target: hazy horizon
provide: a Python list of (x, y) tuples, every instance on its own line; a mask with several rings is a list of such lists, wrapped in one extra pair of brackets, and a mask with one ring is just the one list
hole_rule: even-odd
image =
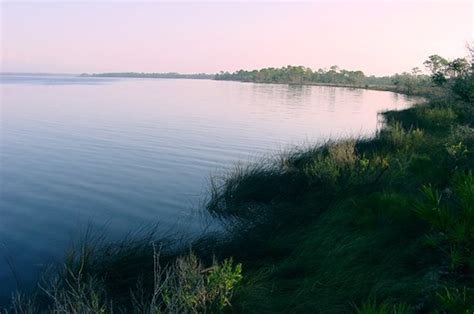
[(473, 4), (469, 1), (434, 2), (422, 1), (402, 2), (338, 1), (337, 6), (334, 2), (317, 1), (309, 3), (247, 3), (172, 3), (150, 2), (141, 3), (105, 2), (96, 3), (86, 2), (70, 3), (2, 2), (2, 27), (1, 72), (69, 74), (115, 72), (149, 72), (210, 73), (292, 65), (303, 65), (313, 69), (328, 68), (333, 65), (352, 70), (361, 70), (368, 75), (389, 75), (409, 70), (413, 67), (421, 67), (424, 60), (431, 54), (438, 54), (448, 58), (453, 58), (466, 55), (465, 44), (473, 38)]

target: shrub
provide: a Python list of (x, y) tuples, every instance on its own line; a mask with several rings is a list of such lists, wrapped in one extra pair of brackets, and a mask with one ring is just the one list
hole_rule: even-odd
[(380, 137), (383, 141), (387, 142), (391, 147), (396, 149), (399, 151), (406, 152), (421, 144), (424, 138), (424, 132), (422, 129), (416, 128), (411, 127), (407, 129), (403, 127), (402, 123), (398, 122), (389, 125), (386, 129), (381, 132)]
[(229, 305), (232, 292), (235, 286), (242, 278), (240, 264), (234, 266), (231, 259), (225, 261), (221, 264), (215, 264), (209, 268), (204, 268), (195, 255), (190, 254), (187, 256), (178, 258), (174, 264), (166, 270), (164, 274), (157, 274), (157, 283), (155, 287), (156, 294), (161, 293), (166, 312), (173, 313), (200, 313), (216, 311), (220, 311), (225, 307)]
[(429, 185), (427, 186), (423, 186), (421, 190), (424, 196), (424, 201), (420, 202), (415, 205), (414, 210), (419, 217), (427, 222), (434, 228), (440, 231), (445, 232), (452, 226), (453, 222), (453, 218), (449, 207), (442, 203), (442, 195), (440, 192)]
[(470, 278), (472, 275), (472, 270), (474, 255), (474, 178), (472, 173), (465, 174), (458, 173), (454, 176), (453, 189), (446, 188), (442, 193), (430, 186), (423, 186), (422, 191), (424, 196), (424, 200), (416, 205), (414, 210), (420, 218), (427, 222), (431, 226), (432, 232), (427, 238), (430, 245), (444, 254), (450, 270), (456, 278)]
[(131, 290), (129, 297), (131, 304), (119, 306), (113, 303), (118, 295), (109, 295), (104, 283), (104, 279), (84, 272), (79, 268), (71, 268), (65, 267), (65, 272), (58, 274), (49, 281), (41, 286), (42, 302), (38, 303), (39, 298), (26, 298), (19, 294), (14, 297), (12, 304), (12, 310), (16, 313), (99, 313), (130, 312), (148, 314), (171, 313), (194, 313), (219, 312), (230, 305), (233, 289), (242, 280), (241, 265), (233, 263), (232, 259), (227, 259), (220, 263), (214, 262), (211, 266), (206, 268), (193, 253), (177, 258), (174, 262), (163, 267), (160, 265), (159, 254), (155, 253), (154, 257), (153, 288), (151, 292), (143, 286), (143, 281), (136, 280), (136, 288)]
[(472, 74), (468, 77), (460, 77), (456, 79), (455, 80), (453, 85), (452, 88), (453, 91), (458, 97), (467, 102), (471, 102), (471, 104), (474, 100), (474, 74)]
[(454, 125), (458, 116), (454, 110), (450, 107), (422, 107), (417, 114), (419, 121), (421, 127), (429, 129), (447, 129)]
[(355, 149), (355, 141), (351, 140), (352, 141), (345, 141), (338, 143), (331, 143), (326, 146), (326, 149), (316, 154), (312, 160), (303, 167), (303, 172), (310, 182), (323, 182), (331, 186), (335, 186), (341, 175), (348, 173), (353, 169), (358, 159)]

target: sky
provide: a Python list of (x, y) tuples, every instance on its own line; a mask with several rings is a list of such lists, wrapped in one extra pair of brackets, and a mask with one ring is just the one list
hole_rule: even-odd
[(47, 2), (1, 1), (1, 72), (87, 73), (132, 71), (137, 72), (151, 72), (210, 73), (291, 65), (301, 65), (317, 69), (337, 65), (341, 68), (363, 71), (367, 74), (382, 75), (398, 73), (421, 65), (429, 55), (438, 54), (448, 58), (466, 56), (465, 44), (474, 38), (474, 8), (471, 1), (326, 1), (305, 2), (253, 2), (249, 1), (231, 2), (171, 2), (149, 1), (143, 2), (111, 1)]

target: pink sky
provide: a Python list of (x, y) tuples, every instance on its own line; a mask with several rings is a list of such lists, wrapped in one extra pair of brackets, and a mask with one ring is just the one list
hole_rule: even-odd
[(148, 1), (143, 3), (121, 2), (86, 2), (68, 3), (63, 1), (54, 3), (28, 2), (2, 2), (2, 28), (1, 71), (79, 73), (132, 71), (143, 72), (202, 72), (213, 73), (223, 70), (251, 69), (272, 66), (303, 65), (316, 69), (336, 64), (343, 68), (363, 70), (367, 74), (392, 74), (420, 66), (429, 54), (438, 54), (450, 58), (466, 55), (465, 44), (473, 38), (473, 6), (470, 1), (317, 1), (307, 3), (271, 2), (219, 3), (214, 2), (168, 3)]

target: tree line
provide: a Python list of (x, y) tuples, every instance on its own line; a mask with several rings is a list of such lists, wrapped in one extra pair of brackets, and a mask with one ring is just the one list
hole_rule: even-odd
[[(425, 94), (435, 86), (441, 87), (446, 84), (453, 84), (451, 89), (468, 97), (474, 88), (470, 80), (460, 79), (471, 75), (473, 71), (471, 64), (466, 58), (458, 58), (449, 60), (438, 55), (432, 55), (423, 63), (429, 74), (423, 74), (421, 68), (415, 67), (409, 72), (398, 73), (390, 76), (370, 76), (359, 70), (350, 70), (342, 69), (335, 65), (327, 69), (312, 70), (311, 68), (302, 66), (289, 66), (278, 68), (270, 67), (257, 70), (239, 70), (231, 73), (222, 71), (217, 74), (198, 73), (194, 74), (182, 74), (174, 72), (160, 73), (126, 72), (84, 74), (80, 76), (105, 77), (159, 78), (184, 79), (208, 79), (234, 81), (264, 83), (307, 84), (320, 84), (349, 86), (391, 90), (408, 94)], [(467, 47), (472, 57), (473, 48)]]
[(328, 70), (320, 69), (314, 71), (310, 68), (302, 66), (293, 66), (289, 65), (281, 68), (265, 68), (258, 70), (247, 71), (241, 70), (232, 73), (226, 72), (221, 72), (215, 76), (215, 80), (233, 80), (247, 82), (272, 83), (283, 83), (298, 84), (314, 82), (325, 83), (332, 83), (358, 85), (366, 83), (366, 77), (362, 71), (352, 71), (341, 69), (335, 65)]
[[(226, 80), (247, 82), (266, 83), (309, 84), (313, 83), (322, 84), (346, 85), (360, 87), (375, 87), (384, 86), (394, 90), (410, 94), (414, 94), (423, 89), (431, 87), (432, 85), (441, 86), (450, 82), (455, 82), (456, 78), (465, 77), (472, 71), (470, 63), (466, 58), (458, 58), (453, 60), (449, 60), (437, 55), (432, 55), (423, 63), (430, 74), (423, 74), (421, 68), (415, 67), (409, 72), (398, 73), (394, 75), (377, 77), (372, 75), (368, 76), (359, 70), (353, 71), (344, 69), (340, 69), (337, 65), (332, 66), (328, 69), (319, 69), (315, 71), (310, 68), (302, 66), (293, 66), (289, 65), (285, 67), (277, 68), (272, 67), (249, 71), (243, 70), (239, 70), (232, 73), (222, 71), (214, 76), (214, 80)], [(457, 86), (461, 89), (465, 89), (469, 86)], [(459, 82), (466, 80), (457, 80)]]

